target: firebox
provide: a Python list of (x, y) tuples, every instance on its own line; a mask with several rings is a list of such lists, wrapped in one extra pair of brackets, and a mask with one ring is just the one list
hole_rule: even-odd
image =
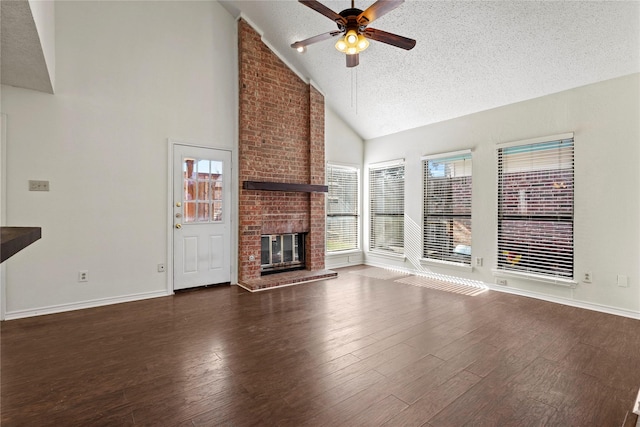
[(304, 247), (305, 237), (305, 233), (292, 233), (290, 234), (266, 235), (262, 235), (261, 240), (261, 274), (263, 275), (281, 272), (301, 269), (305, 269), (305, 262), (304, 257), (305, 251)]

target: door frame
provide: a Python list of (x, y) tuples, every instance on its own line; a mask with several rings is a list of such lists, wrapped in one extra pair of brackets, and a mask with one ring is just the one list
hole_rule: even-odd
[(168, 296), (174, 294), (174, 273), (173, 269), (174, 259), (174, 209), (173, 205), (174, 197), (173, 191), (174, 187), (174, 148), (176, 145), (230, 152), (231, 156), (230, 174), (229, 185), (231, 185), (230, 216), (230, 266), (229, 264), (231, 285), (237, 285), (238, 230), (237, 228), (238, 206), (237, 202), (239, 193), (238, 185), (236, 184), (238, 179), (235, 164), (237, 160), (237, 150), (234, 148), (222, 147), (218, 147), (200, 143), (196, 143), (179, 139), (168, 138), (167, 168), (168, 172), (167, 187), (167, 201), (166, 205), (167, 213), (167, 252), (165, 268), (167, 277), (166, 282)]
[[(6, 225), (6, 178), (7, 176), (6, 171), (7, 167), (6, 156), (7, 151), (6, 147), (7, 115), (4, 113), (0, 113), (0, 225)], [(6, 309), (7, 305), (6, 296), (6, 263), (2, 263), (0, 266), (0, 320), (5, 320)]]

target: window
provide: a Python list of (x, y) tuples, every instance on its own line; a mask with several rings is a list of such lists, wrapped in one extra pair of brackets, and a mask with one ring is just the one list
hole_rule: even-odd
[(404, 177), (405, 169), (403, 164), (383, 167), (372, 167), (369, 171), (370, 228), (370, 236), (369, 247), (371, 251), (400, 254), (404, 254)]
[(423, 258), (433, 260), (471, 265), (471, 214), (472, 180), (471, 151), (466, 151), (440, 156), (430, 156), (423, 158), (423, 189), (424, 193), (423, 242)]
[(348, 250), (354, 250), (359, 248), (359, 170), (355, 168), (328, 164), (326, 173), (328, 186), (327, 209), (326, 252), (334, 252)]
[(564, 279), (573, 279), (573, 246), (574, 178), (574, 146), (573, 135), (562, 138), (542, 142), (514, 144), (498, 149), (498, 245), (497, 250), (498, 270), (502, 270), (548, 276)]
[(223, 220), (222, 215), (223, 202), (222, 198), (223, 194), (223, 162), (213, 160), (189, 158), (184, 158), (182, 167), (183, 169), (183, 215), (185, 223), (200, 222), (220, 222)]

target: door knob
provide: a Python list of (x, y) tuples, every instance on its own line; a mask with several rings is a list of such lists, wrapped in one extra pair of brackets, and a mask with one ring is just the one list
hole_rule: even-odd
[(175, 225), (176, 230), (177, 229), (181, 229), (182, 227), (182, 225), (178, 223), (178, 224)]
[(177, 207), (181, 207), (181, 202), (176, 202), (175, 205)]

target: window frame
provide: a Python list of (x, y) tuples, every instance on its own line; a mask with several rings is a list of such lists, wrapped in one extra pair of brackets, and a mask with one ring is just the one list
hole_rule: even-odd
[[(404, 221), (405, 210), (406, 170), (404, 159), (367, 165), (368, 183), (368, 219), (369, 223), (368, 234), (368, 251), (374, 254), (400, 258), (405, 256)], [(375, 188), (379, 188), (379, 185), (374, 186), (373, 180), (374, 174), (381, 171), (397, 169), (402, 168), (402, 201), (394, 207), (400, 207), (401, 212), (389, 213), (381, 212), (377, 214), (374, 203), (378, 202), (373, 191)], [(384, 249), (378, 244), (376, 244), (376, 237), (375, 228), (378, 222), (374, 217), (386, 218), (399, 217), (401, 232), (394, 236), (396, 248), (401, 248), (401, 252), (395, 249)]]
[[(343, 253), (361, 251), (361, 172), (360, 166), (343, 164), (332, 162), (327, 162), (325, 174), (328, 187), (325, 215), (326, 216), (325, 229), (325, 250), (326, 254), (331, 255)], [(356, 210), (355, 214), (338, 213), (332, 214), (329, 208), (331, 192), (331, 184), (330, 179), (331, 175), (330, 170), (335, 168), (355, 172), (356, 184), (355, 192)], [(343, 249), (329, 250), (329, 217), (337, 218), (342, 217), (356, 218), (356, 223), (355, 238), (356, 246)]]
[[(572, 286), (576, 284), (575, 277), (575, 183), (575, 141), (573, 132), (556, 135), (500, 144), (496, 148), (497, 183), (496, 190), (497, 201), (496, 220), (496, 263), (492, 273), (497, 276), (510, 276), (519, 277), (566, 286)], [(507, 215), (503, 214), (504, 207), (503, 182), (504, 175), (503, 171), (504, 163), (503, 156), (505, 150), (515, 147), (522, 147), (558, 143), (570, 143), (569, 149), (570, 171), (566, 168), (556, 168), (558, 170), (570, 173), (571, 179), (571, 214), (557, 215), (535, 215), (522, 213), (518, 214), (511, 213)], [(542, 267), (516, 268), (510, 268), (501, 262), (501, 254), (505, 248), (501, 244), (501, 236), (504, 236), (504, 220), (509, 221), (539, 221), (551, 223), (555, 222), (565, 224), (570, 224), (570, 234), (571, 244), (567, 246), (570, 250), (570, 263), (565, 263), (571, 267), (570, 274), (556, 274), (552, 270), (542, 271)], [(547, 259), (544, 257), (533, 258), (533, 262), (538, 263)], [(546, 149), (538, 147), (531, 151), (542, 151)], [(532, 169), (539, 171), (550, 169)], [(539, 198), (539, 193), (535, 193)]]

